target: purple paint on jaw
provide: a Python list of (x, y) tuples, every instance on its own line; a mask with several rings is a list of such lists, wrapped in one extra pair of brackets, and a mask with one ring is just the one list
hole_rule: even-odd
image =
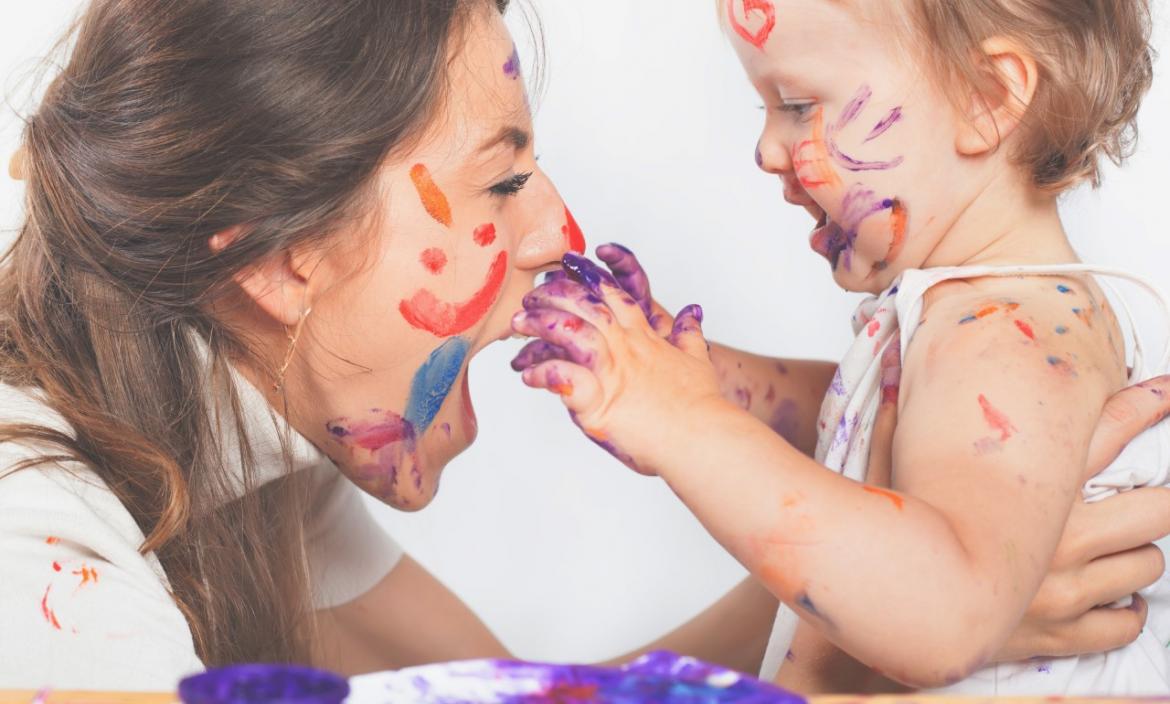
[(877, 124), (863, 142), (866, 143), (874, 139), (888, 131), (891, 127), (901, 120), (902, 116), (902, 111), (901, 107), (895, 107), (890, 113)]
[(814, 238), (813, 246), (816, 250), (828, 258), (834, 271), (843, 258), (845, 271), (851, 271), (853, 249), (861, 226), (865, 220), (876, 214), (886, 211), (893, 211), (897, 202), (895, 198), (877, 199), (874, 191), (861, 184), (854, 184), (847, 193), (842, 203), (842, 214), (839, 222), (830, 219)]
[(339, 418), (326, 424), (326, 429), (331, 438), (350, 453), (352, 460), (363, 459), (360, 463), (338, 461), (344, 472), (347, 467), (354, 469), (353, 480), (366, 491), (384, 500), (398, 497), (397, 491), (399, 471), (408, 469), (413, 477), (416, 488), (421, 491), (422, 479), (416, 452), (416, 431), (414, 425), (396, 413), (379, 409), (372, 409), (368, 420), (353, 421), (348, 418)]
[(503, 66), (503, 70), (506, 76), (512, 80), (516, 80), (520, 78), (521, 74), (520, 58), (518, 54), (518, 50), (513, 45), (513, 51), (506, 63)]

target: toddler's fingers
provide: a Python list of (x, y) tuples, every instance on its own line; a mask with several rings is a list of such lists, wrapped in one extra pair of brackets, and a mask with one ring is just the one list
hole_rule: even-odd
[(622, 288), (633, 297), (642, 310), (645, 316), (649, 319), (653, 313), (649, 279), (637, 258), (628, 248), (616, 243), (599, 246), (596, 251), (597, 257), (607, 265)]
[(1170, 413), (1170, 376), (1162, 376), (1122, 390), (1107, 401), (1091, 441), (1084, 480), (1094, 476), (1108, 466), (1120, 453), (1125, 446), (1145, 430), (1167, 418)]
[(648, 324), (646, 316), (633, 298), (622, 288), (613, 275), (585, 257), (568, 252), (562, 259), (562, 265), (570, 277), (586, 286), (590, 292), (609, 308), (620, 325), (626, 328), (646, 328)]
[(702, 331), (703, 311), (700, 305), (689, 305), (680, 311), (676, 318), (668, 340), (673, 345), (689, 355), (702, 359), (707, 359), (709, 347)]
[(584, 285), (567, 277), (552, 282), (543, 284), (526, 294), (522, 301), (523, 308), (528, 311), (551, 310), (560, 310), (577, 316), (599, 329), (605, 329), (615, 322), (613, 314), (600, 298)]
[(555, 309), (537, 309), (518, 313), (513, 318), (513, 329), (518, 333), (538, 338), (564, 350), (568, 361), (592, 369), (598, 368), (598, 362), (609, 362), (609, 352), (604, 339), (597, 329), (576, 315)]
[(584, 367), (561, 360), (552, 360), (524, 370), (522, 379), (529, 387), (546, 389), (560, 396), (571, 413), (582, 413), (598, 405), (601, 399), (601, 388), (595, 376)]
[(535, 340), (528, 343), (512, 361), (511, 366), (513, 370), (519, 372), (529, 367), (534, 366), (553, 359), (568, 360), (568, 354), (564, 349), (556, 345), (540, 340)]

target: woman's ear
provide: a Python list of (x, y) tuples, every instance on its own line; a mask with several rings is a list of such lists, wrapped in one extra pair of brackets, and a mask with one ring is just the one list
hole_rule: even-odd
[(24, 180), (25, 176), (24, 167), (24, 158), (23, 160), (24, 151), (23, 146), (12, 155), (8, 165), (8, 171), (10, 176), (13, 180), (20, 181)]
[[(240, 270), (233, 278), (245, 295), (262, 311), (276, 322), (288, 326), (293, 326), (300, 322), (312, 305), (315, 292), (321, 289), (314, 277), (325, 255), (320, 249), (306, 247), (303, 251), (283, 250)], [(246, 232), (243, 226), (236, 226), (220, 232), (210, 238), (208, 244), (213, 254), (218, 254)]]
[(971, 107), (960, 123), (956, 143), (957, 152), (966, 156), (978, 156), (996, 150), (1020, 124), (1035, 95), (1039, 80), (1039, 70), (1035, 58), (1020, 43), (1005, 37), (991, 37), (981, 44), (982, 56), (977, 57), (990, 75), (987, 88), (971, 97)]

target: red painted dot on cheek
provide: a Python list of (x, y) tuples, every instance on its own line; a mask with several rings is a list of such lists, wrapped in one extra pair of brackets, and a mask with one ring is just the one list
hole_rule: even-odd
[(441, 249), (435, 248), (431, 248), (422, 252), (420, 256), (420, 261), (426, 269), (427, 269), (433, 274), (440, 274), (444, 269), (448, 262), (447, 256)]
[(496, 239), (496, 229), (493, 223), (489, 223), (476, 228), (473, 234), (474, 241), (481, 247), (487, 247), (494, 243)]

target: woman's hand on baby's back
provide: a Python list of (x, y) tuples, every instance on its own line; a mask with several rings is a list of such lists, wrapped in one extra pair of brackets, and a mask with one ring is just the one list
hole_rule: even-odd
[[(563, 262), (567, 276), (558, 276), (534, 290), (524, 300), (525, 309), (512, 320), (516, 332), (536, 337), (549, 346), (547, 355), (534, 354), (522, 361), (535, 362), (522, 368), (524, 383), (536, 388), (544, 388), (561, 395), (573, 419), (589, 437), (638, 472), (655, 474), (652, 449), (681, 428), (675, 415), (693, 410), (696, 404), (721, 401), (719, 385), (701, 329), (702, 311), (698, 306), (688, 306), (676, 317), (666, 338), (653, 328), (646, 312), (650, 304), (648, 294), (638, 301), (638, 285), (631, 294), (615, 277), (584, 257), (568, 254)], [(615, 274), (621, 275), (621, 266), (615, 266)]]
[[(1136, 639), (1144, 625), (1147, 613), (1145, 601), (1134, 594), (1157, 580), (1165, 570), (1165, 558), (1154, 542), (1170, 535), (1170, 489), (1157, 487), (1132, 490), (1099, 502), (1075, 504), (1048, 573), (1020, 625), (996, 656), (997, 661), (1098, 653), (1122, 647)], [(1134, 438), (1170, 415), (1170, 377), (1161, 377), (1120, 391), (1107, 402), (1090, 444), (1089, 457), (1082, 477), (1085, 481), (1104, 470)], [(1135, 598), (1130, 609), (1105, 606), (1133, 594)]]

